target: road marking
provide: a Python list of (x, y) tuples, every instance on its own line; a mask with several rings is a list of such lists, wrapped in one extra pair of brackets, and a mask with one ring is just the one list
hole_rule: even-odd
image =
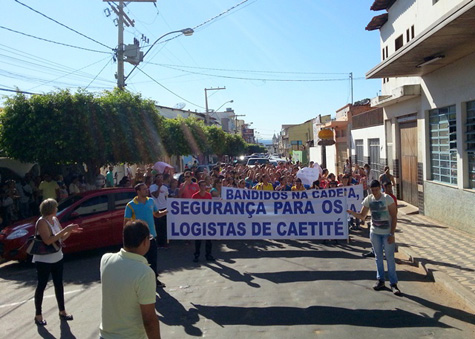
[[(18, 302), (8, 304), (0, 305), (0, 308), (10, 307), (20, 305), (30, 301), (34, 301), (34, 297), (32, 297), (32, 298)], [(66, 295), (80, 292), (85, 290), (87, 289), (77, 289), (79, 290), (67, 291), (69, 292), (64, 292), (64, 295)], [(55, 297), (55, 295), (53, 293), (52, 295), (48, 295), (44, 296), (44, 299), (49, 298)]]

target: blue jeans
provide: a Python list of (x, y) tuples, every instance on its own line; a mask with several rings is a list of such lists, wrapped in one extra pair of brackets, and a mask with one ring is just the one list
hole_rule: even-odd
[(383, 248), (386, 256), (386, 258), (389, 278), (390, 284), (396, 284), (398, 281), (396, 271), (394, 255), (395, 251), (395, 242), (391, 244), (388, 244), (388, 240), (389, 234), (384, 235), (374, 234), (372, 231), (370, 234), (370, 238), (373, 248), (375, 254), (375, 258), (377, 269), (377, 279), (380, 280), (385, 281), (384, 260)]

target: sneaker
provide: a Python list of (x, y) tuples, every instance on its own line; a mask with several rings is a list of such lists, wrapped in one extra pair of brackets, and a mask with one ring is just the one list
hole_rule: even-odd
[(381, 290), (385, 288), (385, 282), (381, 280), (379, 280), (374, 284), (373, 289), (377, 291)]
[(199, 257), (195, 256), (193, 260), (193, 262), (197, 263), (199, 261)]
[(157, 281), (156, 286), (159, 288), (165, 288), (166, 286), (165, 284), (158, 280)]
[(207, 261), (215, 261), (215, 258), (211, 255), (207, 255), (206, 258)]
[(390, 287), (391, 285), (391, 289), (393, 293), (394, 294), (398, 296), (400, 296), (402, 294), (400, 290), (397, 285), (398, 284), (391, 284)]
[(367, 252), (366, 252), (361, 255), (364, 257), (375, 257), (375, 255), (373, 251), (372, 250)]

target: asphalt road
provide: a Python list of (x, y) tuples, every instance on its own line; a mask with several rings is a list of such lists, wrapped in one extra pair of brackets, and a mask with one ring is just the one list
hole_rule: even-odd
[[(166, 288), (157, 290), (157, 309), (163, 338), (182, 338), (196, 336), (215, 338), (251, 337), (260, 338), (469, 338), (475, 337), (475, 317), (459, 300), (426, 277), (423, 272), (400, 256), (398, 265), (399, 285), (404, 295), (400, 297), (394, 296), (389, 289), (377, 292), (371, 289), (375, 279), (375, 264), (372, 258), (362, 258), (361, 254), (369, 244), (363, 232), (353, 235), (352, 243), (324, 244), (319, 241), (215, 241), (213, 250), (217, 261), (213, 263), (202, 261), (197, 264), (192, 262), (194, 244), (181, 241), (172, 242), (170, 249), (159, 251), (160, 280), (167, 284)], [(100, 322), (101, 292), (99, 277), (100, 256), (107, 251), (103, 250), (67, 257), (64, 274), (66, 307), (76, 319), (68, 323), (59, 321), (52, 283), (47, 286), (43, 307), (48, 326), (39, 329), (33, 324), (34, 310), (33, 297), (36, 281), (35, 268), (15, 263), (0, 264), (0, 332), (2, 338), (98, 338), (98, 326)]]

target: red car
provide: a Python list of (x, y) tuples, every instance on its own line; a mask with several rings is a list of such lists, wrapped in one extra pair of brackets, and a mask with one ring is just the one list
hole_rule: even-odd
[[(58, 206), (57, 217), (63, 227), (75, 222), (84, 230), (80, 233), (74, 233), (63, 243), (63, 253), (69, 253), (122, 244), (122, 234), (125, 205), (136, 196), (136, 192), (131, 188), (111, 188), (85, 192), (70, 196)], [(9, 260), (25, 261), (29, 257), (23, 246), (26, 241), (34, 232), (37, 216), (16, 223), (5, 228), (0, 233), (0, 257)]]

